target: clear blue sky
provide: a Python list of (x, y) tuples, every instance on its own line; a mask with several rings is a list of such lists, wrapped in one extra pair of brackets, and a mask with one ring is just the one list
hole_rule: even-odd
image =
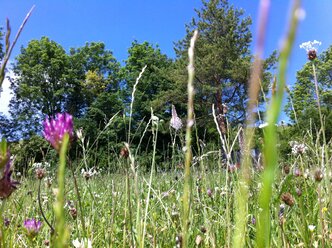
[[(98, 41), (104, 42), (108, 49), (112, 50), (116, 58), (121, 62), (126, 59), (128, 49), (135, 38), (140, 42), (147, 41), (159, 45), (162, 52), (174, 58), (173, 42), (182, 39), (185, 34), (185, 26), (195, 14), (194, 8), (201, 8), (201, 0), (170, 0), (166, 1), (150, 0), (141, 1), (129, 0), (97, 0), (93, 1), (81, 0), (37, 0), (33, 1), (29, 0), (22, 1), (14, 0), (0, 0), (0, 25), (5, 27), (5, 17), (10, 18), (13, 36), (32, 5), (36, 5), (35, 9), (21, 36), (13, 53), (12, 60), (19, 52), (19, 47), (27, 45), (30, 40), (39, 39), (43, 36), (47, 36), (60, 44), (68, 51), (70, 47), (78, 47), (83, 46), (85, 42)], [(306, 12), (306, 17), (300, 24), (289, 66), (288, 85), (294, 84), (296, 71), (300, 69), (306, 61), (305, 51), (298, 48), (299, 44), (305, 41), (317, 39), (323, 43), (319, 51), (325, 50), (332, 42), (331, 26), (332, 22), (332, 0), (303, 0), (302, 5)], [(271, 5), (265, 51), (266, 56), (279, 47), (280, 41), (285, 33), (290, 1), (282, 0), (273, 0)], [(245, 9), (245, 14), (251, 16), (253, 20), (252, 31), (255, 39), (259, 0), (230, 0), (234, 5)], [(1, 96), (0, 112), (3, 111), (3, 97), (6, 97), (4, 92)]]

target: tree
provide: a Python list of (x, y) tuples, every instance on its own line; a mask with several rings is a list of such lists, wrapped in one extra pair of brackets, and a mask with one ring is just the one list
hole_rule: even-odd
[(327, 141), (331, 138), (332, 122), (331, 124), (332, 108), (332, 45), (329, 48), (314, 60), (306, 63), (301, 70), (297, 71), (296, 81), (293, 88), (290, 92), (285, 110), (292, 121), (295, 122), (297, 117), (299, 125), (306, 128), (310, 127), (310, 121), (312, 121), (312, 128), (319, 129), (320, 125), (320, 121), (317, 109), (317, 97), (315, 89), (313, 69), (312, 63), (314, 63), (317, 74), (317, 80), (320, 98), (321, 110), (326, 122), (325, 128)]
[(68, 64), (68, 57), (62, 47), (55, 42), (50, 40), (45, 36), (39, 40), (31, 40), (26, 48), (22, 47), (21, 52), (16, 59), (17, 61), (13, 68), (15, 76), (11, 80), (11, 88), (14, 94), (9, 106), (9, 112), (12, 118), (13, 126), (15, 125), (14, 136), (28, 137), (34, 133), (40, 132), (41, 123), (46, 115), (53, 116), (58, 112), (64, 111), (64, 105), (71, 86), (66, 79)]
[(70, 95), (67, 100), (66, 104), (66, 108), (77, 117), (84, 115), (89, 107), (99, 94), (107, 90), (116, 93), (120, 90), (119, 79), (119, 75), (120, 65), (114, 57), (112, 52), (106, 49), (104, 43), (100, 42), (92, 42), (90, 43), (86, 43), (83, 47), (75, 49), (75, 48), (70, 49), (69, 67), (68, 80), (72, 82), (73, 87)]
[(128, 51), (129, 55), (127, 60), (125, 62), (125, 66), (122, 71), (123, 78), (126, 86), (126, 92), (127, 90), (126, 99), (127, 105), (129, 105), (131, 101), (131, 92), (138, 76), (144, 66), (147, 65), (146, 69), (140, 80), (135, 93), (135, 97), (133, 114), (134, 114), (133, 118), (138, 121), (142, 120), (144, 117), (147, 121), (151, 114), (151, 106), (154, 110), (155, 114), (159, 115), (159, 117), (165, 117), (166, 110), (169, 110), (170, 104), (168, 107), (166, 102), (160, 100), (164, 93), (172, 87), (172, 83), (167, 78), (164, 73), (172, 64), (172, 62), (166, 55), (162, 54), (158, 47), (155, 48), (147, 42), (140, 44), (136, 41), (134, 41)]
[[(197, 17), (193, 18), (190, 24), (186, 26), (187, 30), (186, 37), (177, 43), (175, 48), (177, 56), (176, 69), (172, 74), (176, 85), (169, 94), (173, 96), (172, 101), (180, 105), (186, 102), (186, 90), (187, 74), (186, 67), (188, 58), (187, 53), (190, 39), (194, 30), (198, 30), (199, 36), (195, 46), (195, 106), (196, 124), (204, 129), (214, 126), (213, 120), (211, 114), (211, 105), (215, 105), (218, 123), (223, 133), (226, 133), (226, 116), (233, 125), (243, 121), (246, 117), (247, 89), (252, 63), (252, 58), (249, 47), (252, 39), (250, 30), (251, 20), (249, 17), (244, 17), (244, 11), (241, 9), (237, 9), (229, 4), (227, 0), (213, 0), (211, 1), (203, 1), (203, 6), (201, 10), (196, 10)], [(265, 73), (262, 82), (262, 88), (266, 91), (271, 78), (271, 74)], [(275, 53), (264, 64), (264, 70), (269, 70), (275, 61)]]

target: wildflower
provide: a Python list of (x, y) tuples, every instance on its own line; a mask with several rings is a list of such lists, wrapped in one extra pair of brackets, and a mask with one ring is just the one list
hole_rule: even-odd
[(43, 123), (44, 131), (43, 133), (46, 140), (50, 142), (53, 147), (58, 151), (60, 150), (63, 138), (66, 132), (72, 140), (73, 136), (73, 118), (70, 114), (64, 113), (62, 114), (58, 113), (56, 119), (50, 118), (51, 119), (46, 119)]
[(308, 229), (312, 232), (315, 230), (316, 226), (312, 225), (308, 225)]
[(129, 152), (127, 148), (126, 147), (122, 147), (120, 151), (120, 157), (124, 158), (128, 158), (129, 154)]
[(45, 181), (45, 185), (49, 188), (52, 186), (52, 178), (51, 177), (47, 177), (43, 180)]
[(28, 219), (24, 221), (24, 227), (26, 230), (28, 237), (33, 238), (37, 235), (40, 230), (42, 226), (42, 225), (41, 221), (38, 221), (34, 219)]
[(46, 174), (46, 170), (43, 168), (37, 168), (35, 171), (35, 172), (37, 179), (41, 180), (42, 179), (44, 178)]
[(256, 225), (256, 218), (253, 216), (251, 220), (251, 224), (254, 225)]
[(209, 188), (208, 190), (207, 188), (207, 193), (208, 197), (212, 197), (213, 191)]
[(46, 162), (37, 162), (32, 164), (32, 168), (36, 169), (41, 168), (45, 169), (50, 168), (50, 163)]
[(80, 242), (79, 239), (76, 239), (72, 241), (73, 246), (76, 248), (92, 248), (92, 243), (90, 239), (85, 239), (87, 238), (83, 239)]
[(281, 197), (283, 202), (287, 205), (291, 207), (295, 204), (295, 201), (293, 197), (290, 193), (283, 193)]
[(301, 44), (300, 47), (301, 49), (305, 49), (307, 53), (308, 57), (308, 59), (312, 61), (313, 60), (317, 57), (317, 54), (318, 46), (322, 45), (320, 44), (322, 43), (316, 40), (315, 40), (313, 41), (308, 41)]
[(11, 180), (11, 175), (13, 171), (11, 169), (11, 159), (8, 159), (3, 173), (3, 177), (0, 180), (0, 199), (4, 199), (9, 197), (13, 191), (17, 189), (17, 184), (18, 186), (19, 182)]
[(292, 152), (294, 155), (303, 154), (308, 150), (308, 148), (305, 144), (296, 142), (297, 141), (292, 141), (291, 140), (290, 145), (292, 148)]
[(323, 178), (323, 174), (321, 170), (319, 169), (315, 171), (314, 177), (317, 182), (320, 182)]
[(323, 207), (321, 211), (323, 212), (321, 213), (324, 213), (328, 210), (327, 207)]
[(283, 170), (284, 168), (284, 172), (287, 176), (290, 172), (290, 166), (286, 164), (285, 166), (284, 164)]
[(240, 163), (235, 163), (237, 164), (229, 164), (228, 169), (228, 170), (230, 173), (234, 173), (236, 171), (241, 167)]
[(197, 246), (200, 246), (201, 242), (202, 244), (203, 238), (199, 235), (197, 235), (195, 239), (195, 242)]
[(181, 120), (178, 116), (174, 105), (172, 105), (172, 117), (170, 122), (170, 126), (176, 130), (177, 131), (181, 129), (183, 125)]
[(298, 177), (302, 176), (302, 171), (300, 169), (296, 168), (295, 168), (294, 172), (294, 176)]
[(181, 235), (177, 235), (175, 241), (176, 243), (176, 247), (182, 247), (182, 236)]
[(307, 179), (308, 179), (310, 174), (309, 169), (306, 169), (304, 174), (303, 175), (304, 178)]
[(11, 221), (9, 220), (11, 219), (5, 218), (4, 219), (4, 226), (7, 227), (9, 226)]
[(69, 213), (72, 217), (74, 219), (78, 218), (77, 217), (77, 209), (74, 207), (70, 208), (69, 209)]
[(302, 194), (302, 192), (300, 188), (296, 188), (296, 194), (299, 196), (303, 195)]
[(97, 174), (97, 172), (95, 168), (93, 167), (88, 170), (84, 170), (86, 169), (82, 168), (81, 173), (86, 180), (88, 180), (92, 177)]

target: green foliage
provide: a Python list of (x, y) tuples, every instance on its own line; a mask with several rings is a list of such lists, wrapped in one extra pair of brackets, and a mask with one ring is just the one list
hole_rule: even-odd
[(15, 125), (15, 132), (19, 132), (21, 136), (25, 138), (40, 131), (42, 121), (45, 115), (52, 116), (59, 112), (62, 112), (66, 97), (72, 86), (66, 81), (66, 71), (68, 67), (68, 57), (62, 47), (55, 42), (44, 37), (39, 40), (32, 40), (27, 47), (21, 49), (21, 54), (16, 58), (17, 62), (13, 69), (15, 76), (11, 81), (11, 88), (14, 92), (14, 96), (10, 102), (10, 112), (13, 122), (13, 128)]
[[(285, 110), (293, 122), (295, 122), (295, 112), (298, 122), (299, 129), (294, 130), (300, 132), (302, 128), (309, 129), (315, 134), (320, 128), (320, 121), (317, 106), (317, 98), (315, 90), (315, 86), (313, 76), (313, 70), (312, 63), (314, 63), (316, 68), (318, 85), (320, 97), (320, 101), (323, 115), (325, 120), (325, 133), (327, 142), (331, 139), (331, 135), (332, 97), (332, 79), (331, 75), (332, 57), (332, 47), (330, 47), (312, 62), (307, 62), (299, 72), (298, 70), (295, 84), (288, 98), (288, 103)], [(293, 104), (294, 109), (292, 109), (291, 100)]]
[(68, 75), (68, 79), (72, 84), (72, 88), (71, 93), (68, 97), (66, 104), (66, 109), (71, 113), (78, 117), (83, 116), (86, 112), (87, 108), (90, 107), (99, 94), (106, 91), (116, 93), (120, 90), (119, 79), (119, 73), (120, 65), (114, 57), (111, 51), (106, 49), (104, 43), (100, 42), (91, 42), (80, 48), (74, 48), (70, 49), (70, 54), (69, 59), (70, 67)]
[(136, 79), (144, 66), (148, 65), (137, 87), (133, 109), (134, 119), (138, 121), (142, 120), (143, 118), (147, 121), (151, 114), (151, 107), (155, 110), (153, 111), (163, 118), (165, 117), (165, 112), (169, 110), (170, 106), (168, 100), (162, 97), (172, 86), (172, 84), (165, 75), (165, 71), (171, 66), (172, 62), (166, 55), (162, 54), (158, 47), (154, 48), (150, 43), (146, 42), (140, 44), (136, 41), (134, 41), (128, 51), (128, 58), (125, 62), (125, 66), (122, 70), (123, 79), (125, 82), (127, 94), (126, 102), (130, 103), (132, 89)]
[(11, 152), (15, 157), (15, 165), (16, 163), (15, 169), (21, 172), (28, 170), (32, 163), (42, 162), (48, 160), (52, 160), (56, 154), (53, 150), (49, 150), (49, 145), (47, 141), (42, 137), (37, 135), (33, 135), (28, 139), (13, 143), (10, 144), (10, 148)]
[[(218, 0), (214, 1), (203, 1), (203, 8), (196, 11), (197, 15), (187, 27), (187, 33), (185, 38), (176, 44), (177, 59), (175, 65), (175, 70), (171, 72), (175, 85), (168, 94), (171, 98), (172, 102), (177, 105), (180, 113), (185, 111), (186, 93), (187, 74), (186, 70), (187, 58), (187, 51), (193, 30), (198, 30), (199, 34), (195, 50), (195, 115), (198, 127), (202, 133), (206, 130), (215, 130), (215, 125), (211, 116), (211, 105), (215, 104), (220, 129), (224, 131), (226, 124), (225, 115), (231, 125), (235, 125), (245, 119), (245, 113), (247, 98), (247, 85), (250, 75), (252, 57), (250, 53), (250, 45), (252, 38), (250, 30), (251, 21), (250, 17), (245, 17), (243, 9), (238, 9), (231, 5), (226, 0)], [(276, 53), (274, 53), (263, 63), (264, 73), (263, 81), (261, 82), (263, 91), (267, 91), (271, 78), (271, 74), (267, 72), (272, 69), (276, 61)], [(218, 137), (213, 133), (207, 132), (211, 136)]]

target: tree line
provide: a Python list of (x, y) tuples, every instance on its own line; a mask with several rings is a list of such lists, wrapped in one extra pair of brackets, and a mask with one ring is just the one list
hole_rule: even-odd
[[(102, 133), (99, 142), (100, 149), (107, 149), (110, 143), (116, 147), (126, 140), (129, 108), (133, 86), (142, 68), (148, 65), (137, 87), (133, 109), (132, 124), (136, 133), (133, 138), (139, 140), (141, 132), (149, 121), (152, 107), (155, 115), (164, 121), (160, 129), (159, 149), (163, 149), (170, 143), (169, 122), (171, 115), (171, 106), (174, 105), (180, 117), (185, 120), (187, 96), (187, 72), (186, 67), (188, 63), (187, 50), (193, 31), (197, 29), (199, 33), (195, 54), (195, 124), (197, 135), (206, 142), (219, 142), (213, 118), (211, 106), (214, 104), (220, 129), (226, 134), (228, 129), (243, 123), (246, 117), (247, 90), (253, 59), (253, 55), (250, 46), (252, 41), (251, 18), (245, 15), (243, 10), (232, 5), (226, 0), (214, 0), (212, 1), (203, 1), (201, 9), (196, 10), (196, 15), (186, 27), (186, 36), (175, 44), (176, 58), (172, 59), (162, 52), (159, 47), (147, 42), (133, 41), (128, 51), (128, 56), (123, 65), (114, 57), (112, 51), (108, 50), (103, 42), (89, 42), (78, 48), (72, 48), (67, 52), (61, 45), (47, 37), (30, 41), (26, 47), (22, 47), (13, 65), (14, 76), (10, 80), (13, 96), (9, 106), (9, 116), (0, 114), (0, 135), (11, 141), (30, 140), (41, 134), (41, 124), (46, 116), (53, 116), (60, 112), (68, 112), (74, 116), (76, 128), (83, 128), (88, 140), (93, 140), (106, 126), (110, 118), (117, 114), (112, 124), (112, 128)], [(314, 109), (314, 105), (307, 104), (314, 96), (312, 89), (306, 86), (312, 82), (309, 73), (310, 67), (306, 65), (298, 72), (294, 90), (291, 94), (298, 121), (305, 121)], [(320, 82), (327, 119), (331, 121), (331, 73), (330, 68), (332, 50), (330, 49), (317, 59)], [(261, 93), (256, 106), (263, 116), (266, 97), (272, 84), (278, 55), (274, 52), (262, 62)], [(149, 131), (142, 143), (142, 149), (148, 148), (151, 141)], [(287, 112), (291, 120), (295, 122), (294, 113), (287, 104)], [(1, 45), (0, 56), (3, 56), (3, 46)]]

